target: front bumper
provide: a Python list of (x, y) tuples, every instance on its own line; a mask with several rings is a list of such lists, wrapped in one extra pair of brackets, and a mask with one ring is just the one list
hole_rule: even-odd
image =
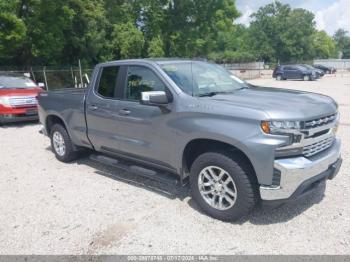
[(333, 146), (322, 152), (310, 158), (300, 157), (281, 159), (275, 160), (274, 164), (274, 168), (280, 171), (281, 178), (279, 186), (260, 186), (260, 194), (262, 200), (272, 201), (277, 200), (279, 201), (288, 200), (295, 197), (299, 193), (304, 193), (309, 186), (326, 178), (332, 179), (338, 172), (341, 164), (341, 143), (339, 139), (335, 139)]
[(0, 115), (0, 123), (12, 123), (26, 121), (36, 121), (39, 119), (38, 115), (34, 115), (16, 114), (3, 114), (5, 115)]

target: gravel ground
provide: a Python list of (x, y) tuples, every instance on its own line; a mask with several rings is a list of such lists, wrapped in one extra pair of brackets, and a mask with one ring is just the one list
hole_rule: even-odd
[(350, 77), (326, 77), (316, 82), (288, 81), (277, 82), (271, 79), (254, 80), (250, 82), (260, 85), (306, 90), (323, 93), (331, 96), (338, 101), (342, 115), (339, 134), (343, 141), (343, 166), (338, 176), (327, 184), (325, 194), (319, 193), (312, 195), (297, 203), (292, 203), (273, 210), (259, 208), (247, 218), (237, 223), (226, 223), (212, 219), (201, 213), (188, 195), (188, 189), (173, 188), (96, 164), (85, 157), (71, 164), (65, 164), (58, 162), (50, 151), (49, 140), (38, 133), (39, 126), (35, 124), (16, 124), (0, 127), (0, 254), (204, 254), (350, 254), (350, 162), (349, 158), (350, 150)]

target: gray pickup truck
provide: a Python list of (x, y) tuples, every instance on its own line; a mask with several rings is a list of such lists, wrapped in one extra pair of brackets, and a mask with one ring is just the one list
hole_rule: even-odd
[(338, 107), (335, 101), (329, 97), (319, 94), (289, 90), (253, 86), (237, 78), (220, 66), (202, 61), (182, 60), (144, 60), (116, 61), (97, 65), (93, 73), (91, 83), (87, 89), (68, 89), (39, 93), (39, 118), (43, 127), (42, 132), (50, 137), (53, 151), (59, 161), (68, 162), (77, 159), (80, 150), (87, 148), (94, 151), (91, 155), (92, 159), (152, 178), (170, 181), (174, 178), (181, 184), (190, 183), (192, 197), (205, 212), (215, 218), (227, 221), (233, 221), (245, 215), (259, 203), (276, 205), (303, 196), (307, 193), (321, 189), (320, 185), (337, 174), (341, 165), (341, 142), (336, 136), (339, 119)]

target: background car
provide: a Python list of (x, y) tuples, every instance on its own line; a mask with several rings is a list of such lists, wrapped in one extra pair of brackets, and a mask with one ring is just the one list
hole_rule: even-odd
[(326, 74), (332, 74), (336, 72), (336, 69), (333, 67), (328, 67), (323, 65), (317, 64), (313, 65), (313, 67), (314, 67), (321, 70)]
[(276, 80), (297, 79), (301, 79), (305, 81), (315, 80), (317, 76), (315, 70), (311, 70), (302, 66), (298, 65), (279, 65), (274, 69), (272, 77), (277, 79)]
[(0, 124), (3, 123), (23, 121), (27, 121), (38, 120), (37, 100), (37, 96), (42, 90), (38, 85), (29, 78), (22, 75), (12, 74), (6, 74), (0, 73)]
[(319, 78), (323, 77), (325, 73), (323, 71), (312, 66), (307, 64), (300, 64), (300, 66), (307, 68), (307, 69), (315, 71), (317, 79), (318, 78)]

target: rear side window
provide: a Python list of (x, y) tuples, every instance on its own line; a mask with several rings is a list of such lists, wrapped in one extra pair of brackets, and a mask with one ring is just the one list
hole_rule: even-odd
[(156, 76), (154, 72), (149, 69), (145, 67), (139, 66), (128, 66), (127, 82), (126, 91), (124, 97), (127, 100), (137, 101), (141, 99), (141, 93), (148, 91), (165, 91), (165, 86), (163, 82)]
[(99, 85), (97, 90), (100, 95), (107, 98), (114, 98), (115, 96), (115, 92), (117, 81), (119, 71), (120, 67), (118, 66), (112, 66), (110, 67), (105, 67), (103, 68), (101, 73)]

